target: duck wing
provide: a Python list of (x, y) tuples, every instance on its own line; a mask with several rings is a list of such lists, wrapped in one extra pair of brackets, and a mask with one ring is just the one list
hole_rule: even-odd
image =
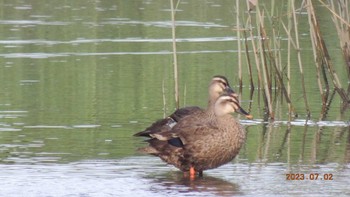
[[(170, 131), (156, 133), (150, 134), (150, 139), (146, 140), (149, 144), (149, 146), (139, 149), (139, 151), (145, 153), (157, 156), (167, 163), (173, 165), (183, 171), (188, 171), (191, 165), (191, 155), (194, 150), (188, 151), (188, 147), (192, 142), (195, 136), (190, 134), (191, 133), (196, 135), (199, 134), (207, 136), (206, 131), (205, 133), (202, 131), (212, 130), (216, 130), (213, 126), (209, 124), (194, 124), (191, 126), (183, 126), (180, 128), (184, 130), (175, 129), (176, 126)], [(204, 143), (200, 139), (199, 143)]]
[(190, 106), (192, 107), (187, 107), (181, 108), (175, 111), (174, 113), (167, 117), (163, 119), (161, 119), (155, 122), (150, 126), (143, 131), (138, 132), (133, 136), (140, 136), (152, 138), (151, 134), (161, 133), (169, 131), (181, 120), (186, 117), (190, 115), (195, 115), (193, 114), (199, 113), (203, 111), (204, 110), (196, 106)]

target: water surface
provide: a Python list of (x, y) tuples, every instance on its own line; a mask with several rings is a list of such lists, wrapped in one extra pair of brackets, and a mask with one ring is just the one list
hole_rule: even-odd
[[(27, 1), (1, 2), (0, 29), (0, 182), (0, 196), (192, 196), (348, 196), (350, 180), (349, 170), (350, 148), (349, 110), (342, 112), (340, 97), (335, 96), (326, 117), (321, 119), (321, 99), (318, 88), (315, 84), (316, 79), (314, 66), (305, 66), (305, 75), (309, 81), (306, 85), (311, 111), (311, 119), (307, 120), (304, 103), (294, 102), (298, 118), (288, 121), (287, 105), (276, 96), (276, 121), (267, 120), (258, 88), (250, 95), (249, 79), (245, 76), (241, 96), (241, 105), (255, 116), (254, 120), (240, 119), (247, 132), (247, 140), (238, 157), (232, 162), (217, 169), (206, 171), (204, 177), (189, 181), (174, 167), (164, 164), (158, 158), (139, 154), (136, 150), (145, 144), (141, 138), (131, 137), (134, 133), (147, 127), (153, 122), (174, 110), (170, 6), (168, 1), (73, 1), (65, 2), (54, 0), (49, 2)], [(227, 1), (188, 1), (182, 0), (177, 11), (177, 43), (178, 50), (181, 106), (192, 105), (206, 106), (207, 87), (212, 75), (222, 74), (228, 77), (232, 86), (238, 90), (237, 58), (238, 54), (236, 32), (232, 31), (235, 25), (233, 14), (235, 2)], [(306, 65), (313, 65), (312, 48), (307, 44), (309, 27), (300, 26), (303, 43), (303, 60)], [(325, 40), (331, 46), (335, 46), (330, 51), (335, 62), (343, 61), (337, 52), (338, 41), (330, 38), (336, 33), (327, 28), (322, 29), (331, 37)], [(285, 180), (288, 173), (320, 175), (319, 180)], [(293, 86), (292, 95), (296, 98), (302, 98), (299, 83)], [(345, 85), (349, 83), (345, 72), (338, 72), (341, 82)], [(324, 176), (332, 174), (333, 180), (321, 180)], [(328, 20), (321, 17), (322, 25), (328, 26)], [(293, 67), (292, 71), (295, 75), (299, 70)], [(335, 65), (338, 71), (341, 67), (341, 63)], [(307, 17), (302, 12), (299, 17)]]

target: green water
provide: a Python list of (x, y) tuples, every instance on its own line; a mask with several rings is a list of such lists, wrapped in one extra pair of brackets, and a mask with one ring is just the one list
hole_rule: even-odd
[[(59, 181), (61, 193), (48, 193), (53, 196), (80, 195), (74, 192), (66, 193), (71, 182), (83, 183), (88, 174), (92, 174), (87, 184), (94, 185), (96, 181), (101, 182), (101, 189), (104, 182), (109, 185), (108, 178), (110, 174), (116, 183), (124, 185), (127, 191), (133, 190), (132, 183), (149, 184), (151, 188), (137, 188), (146, 196), (165, 194), (153, 192), (152, 187), (168, 188), (167, 181), (174, 181), (173, 194), (181, 194), (183, 184), (174, 179), (173, 168), (162, 163), (157, 158), (141, 155), (135, 151), (146, 143), (131, 135), (145, 128), (154, 121), (175, 110), (171, 35), (170, 6), (168, 1), (128, 1), (124, 0), (110, 1), (53, 1), (0, 1), (0, 163), (4, 170), (0, 178), (9, 182), (0, 194), (18, 196), (15, 191), (34, 174), (47, 180), (53, 180), (67, 174), (78, 172), (78, 181), (68, 175), (68, 182)], [(235, 191), (229, 194), (252, 194), (264, 185), (258, 181), (268, 173), (276, 179), (268, 183), (272, 186), (285, 181), (283, 173), (291, 171), (333, 173), (339, 177), (331, 186), (335, 191), (350, 192), (347, 188), (349, 181), (347, 174), (350, 157), (350, 147), (349, 110), (341, 113), (342, 102), (336, 94), (326, 117), (320, 122), (321, 104), (322, 100), (318, 89), (311, 47), (308, 24), (304, 21), (300, 26), (307, 94), (311, 112), (311, 119), (305, 127), (306, 113), (302, 96), (298, 64), (293, 62), (291, 82), (293, 104), (299, 116), (289, 124), (286, 102), (278, 94), (274, 99), (275, 121), (269, 121), (265, 118), (265, 112), (260, 90), (256, 89), (251, 98), (247, 64), (243, 61), (243, 86), (241, 94), (242, 107), (250, 110), (254, 117), (253, 121), (241, 120), (247, 131), (247, 141), (238, 158), (228, 166), (217, 169), (210, 174), (217, 181), (199, 182), (200, 187), (216, 188), (214, 194), (206, 193), (202, 195), (220, 195), (228, 189), (216, 186), (232, 183), (229, 188)], [(229, 78), (232, 87), (238, 90), (238, 60), (236, 32), (232, 30), (235, 26), (234, 2), (224, 0), (220, 1), (181, 1), (176, 16), (178, 25), (176, 30), (179, 72), (180, 106), (193, 105), (206, 107), (208, 83), (213, 75), (221, 74)], [(346, 88), (349, 84), (338, 45), (336, 32), (328, 27), (333, 23), (322, 14), (319, 19), (322, 23), (325, 39), (342, 85)], [(32, 196), (45, 196), (46, 191), (40, 187), (41, 179), (37, 178), (22, 191), (35, 191)], [(295, 187), (297, 183), (283, 182), (288, 185), (285, 189), (278, 187), (271, 194), (280, 195)], [(87, 187), (83, 187), (79, 191), (81, 195), (99, 196)], [(128, 169), (133, 175), (128, 182), (122, 182), (129, 172), (119, 169)], [(286, 52), (287, 38), (282, 38), (282, 54)], [(100, 190), (100, 196), (107, 196), (108, 192), (117, 195), (120, 190), (112, 192)], [(7, 174), (22, 171), (18, 174), (19, 180)], [(198, 195), (201, 191), (186, 190), (189, 194)], [(313, 189), (313, 182), (308, 182), (305, 187)], [(45, 181), (50, 189), (54, 182)], [(321, 7), (317, 7), (320, 13), (327, 12)], [(250, 178), (244, 179), (244, 172), (248, 173)], [(306, 14), (300, 14), (299, 18), (307, 18)], [(323, 191), (314, 189), (315, 195)], [(163, 86), (166, 108), (163, 98)]]

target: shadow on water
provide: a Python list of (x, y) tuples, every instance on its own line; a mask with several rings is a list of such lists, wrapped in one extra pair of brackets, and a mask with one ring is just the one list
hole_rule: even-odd
[(150, 190), (155, 190), (160, 189), (160, 191), (155, 191), (158, 193), (163, 193), (169, 195), (177, 193), (191, 193), (202, 194), (205, 196), (210, 195), (225, 196), (240, 195), (244, 194), (240, 190), (239, 185), (225, 180), (208, 175), (207, 174), (202, 177), (196, 177), (193, 181), (187, 177), (185, 177), (183, 173), (179, 171), (175, 172), (168, 172), (154, 176), (144, 177), (147, 179), (151, 179), (152, 184), (156, 185)]

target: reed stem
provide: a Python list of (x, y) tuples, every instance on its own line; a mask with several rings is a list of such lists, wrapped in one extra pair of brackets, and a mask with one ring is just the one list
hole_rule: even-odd
[[(257, 102), (260, 106), (261, 86), (262, 82), (262, 78), (260, 68), (260, 61), (259, 59), (257, 46), (256, 46), (254, 37), (253, 33), (252, 22), (252, 18), (251, 13), (249, 10), (246, 24), (247, 29), (249, 32), (249, 37), (251, 41), (252, 49), (254, 56), (255, 63), (258, 77), (258, 82), (257, 89), (259, 90), (258, 93), (258, 102)], [(250, 2), (246, 1), (247, 5), (247, 7), (250, 7), (249, 3)], [(249, 61), (249, 53), (246, 53), (247, 58)], [(248, 49), (248, 47), (246, 47), (246, 52)], [(253, 94), (251, 90), (251, 92), (251, 97)], [(256, 4), (255, 6), (257, 7)], [(247, 37), (246, 35), (245, 37)]]
[(242, 92), (242, 71), (241, 50), (241, 31), (239, 15), (239, 9), (240, 11), (239, 2), (241, 1), (237, 0), (236, 1), (236, 23), (237, 29), (236, 33), (237, 37), (238, 57), (238, 73), (240, 92)]
[[(287, 62), (287, 93), (289, 97), (290, 99), (291, 97), (291, 70), (290, 72), (291, 64), (291, 49), (292, 39), (290, 34), (292, 27), (291, 21), (292, 15), (291, 13), (292, 7), (290, 3), (288, 5), (288, 28), (286, 31), (289, 38), (288, 40), (288, 44), (287, 49), (288, 47)], [(289, 114), (289, 122), (291, 119), (291, 108), (290, 104), (288, 104)]]
[[(309, 19), (310, 27), (313, 31), (313, 35), (310, 34), (312, 39), (315, 41), (312, 43), (316, 45), (315, 49), (317, 50), (317, 54), (316, 58), (317, 60), (317, 64), (318, 64), (323, 67), (324, 78), (326, 81), (327, 72), (327, 70), (330, 77), (330, 78), (335, 89), (340, 96), (342, 98), (343, 102), (349, 102), (349, 99), (342, 86), (336, 73), (332, 62), (331, 62), (329, 54), (321, 33), (320, 30), (318, 22), (316, 18), (316, 14), (311, 0), (307, 0), (307, 8)], [(328, 85), (328, 80), (326, 84)], [(325, 101), (323, 104), (325, 105)], [(329, 93), (329, 88), (328, 91)]]
[(259, 43), (260, 53), (260, 59), (263, 67), (262, 72), (263, 70), (264, 87), (264, 91), (266, 104), (268, 109), (269, 117), (273, 119), (274, 119), (274, 114), (272, 106), (271, 95), (271, 86), (268, 69), (267, 65), (266, 56), (265, 52), (264, 43), (266, 39), (266, 34), (264, 28), (264, 14), (259, 12), (261, 11), (260, 10), (258, 6), (257, 9), (257, 26), (259, 26), (259, 31), (260, 39)]
[(171, 11), (172, 29), (172, 38), (173, 56), (173, 61), (174, 77), (174, 81), (175, 97), (175, 101), (176, 109), (179, 109), (179, 98), (178, 73), (177, 56), (176, 39), (176, 35), (175, 28), (176, 30), (175, 17), (174, 3), (173, 1), (175, 0), (170, 0), (171, 7)]
[(299, 35), (297, 22), (295, 6), (294, 7), (295, 1), (296, 0), (291, 0), (291, 8), (292, 12), (295, 36), (295, 40), (297, 56), (299, 67), (300, 72), (302, 89), (304, 101), (305, 106), (307, 114), (307, 116), (309, 119), (311, 114), (310, 111), (306, 93), (305, 83), (305, 79), (304, 75), (303, 66), (301, 58), (301, 51), (299, 41)]
[(245, 48), (246, 58), (248, 66), (249, 75), (250, 83), (251, 92), (254, 91), (254, 84), (253, 77), (252, 68), (249, 52), (248, 39), (247, 41), (246, 29), (244, 29), (243, 34), (244, 34), (244, 38)]
[(164, 78), (162, 81), (162, 91), (163, 105), (163, 118), (165, 118), (167, 114), (166, 108), (166, 104), (165, 91)]

